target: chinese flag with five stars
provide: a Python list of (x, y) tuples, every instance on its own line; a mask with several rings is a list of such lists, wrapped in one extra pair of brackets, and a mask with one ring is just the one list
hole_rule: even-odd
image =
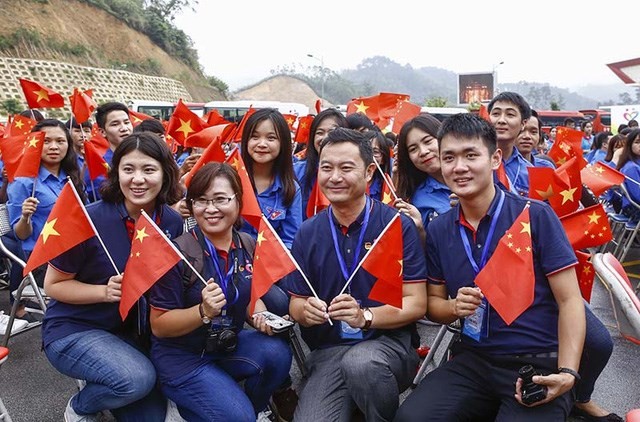
[(296, 269), (296, 266), (292, 257), (264, 215), (262, 215), (260, 219), (256, 244), (253, 261), (253, 273), (251, 285), (250, 313), (253, 314), (256, 302), (266, 293), (272, 285)]
[(107, 177), (109, 169), (109, 164), (105, 161), (96, 144), (90, 141), (84, 143), (86, 165), (89, 173), (90, 180), (95, 180), (101, 176)]
[(298, 123), (295, 135), (294, 141), (297, 143), (307, 144), (311, 136), (310, 131), (310, 127), (314, 119), (313, 115), (302, 116), (298, 121)]
[(558, 216), (562, 216), (573, 212), (579, 207), (579, 203), (582, 193), (582, 186), (579, 166), (578, 157), (573, 157), (557, 169), (538, 167), (531, 167), (527, 168), (529, 174), (530, 186), (529, 196), (533, 199), (547, 200)]
[(37, 122), (33, 119), (17, 114), (19, 115), (15, 115), (11, 123), (5, 131), (5, 137), (12, 136), (26, 135), (26, 134), (30, 133), (33, 128)]
[(23, 270), (25, 276), (31, 271), (95, 235), (95, 232), (72, 182), (67, 182), (61, 191), (36, 242), (33, 250)]
[(591, 254), (576, 250), (575, 253), (578, 260), (578, 264), (576, 267), (576, 273), (582, 297), (588, 302), (590, 302), (594, 279), (595, 271), (592, 263), (590, 262)]
[(21, 78), (19, 81), (29, 108), (57, 108), (64, 107), (64, 99), (62, 95), (36, 82)]
[(178, 143), (184, 146), (186, 139), (192, 135), (207, 127), (207, 124), (204, 122), (184, 104), (180, 98), (170, 118), (166, 132), (169, 135)]
[(235, 148), (226, 161), (228, 163), (238, 172), (241, 180), (243, 191), (242, 201), (243, 205), (240, 212), (241, 216), (255, 228), (259, 229), (262, 213), (262, 212), (257, 199), (247, 170), (240, 154), (239, 148)]
[(562, 217), (560, 219), (570, 242), (574, 250), (583, 249), (601, 245), (611, 240), (612, 236), (607, 214), (601, 204), (597, 204)]
[(548, 156), (553, 159), (554, 163), (559, 167), (571, 158), (576, 156), (581, 168), (583, 168), (586, 163), (582, 158), (583, 156), (583, 152), (581, 148), (581, 143), (583, 134), (582, 131), (572, 129), (564, 127), (558, 127), (557, 130), (556, 140), (551, 148), (548, 152)]
[(374, 96), (368, 97), (361, 97), (353, 99), (347, 103), (347, 115), (355, 113), (360, 113), (364, 114), (368, 117), (373, 121), (376, 122), (379, 120), (378, 107), (378, 95)]
[(329, 201), (321, 190), (318, 183), (317, 178), (312, 189), (309, 196), (309, 200), (307, 204), (306, 211), (307, 218), (310, 218), (329, 206), (330, 205)]
[(25, 177), (34, 178), (38, 176), (41, 159), (44, 144), (45, 132), (33, 132), (27, 136), (25, 147), (22, 157), (14, 173), (14, 177)]
[(408, 102), (410, 98), (409, 94), (388, 93), (384, 92), (380, 92), (377, 97), (378, 97), (378, 115), (381, 120), (390, 119), (395, 117), (402, 102)]
[(406, 122), (420, 114), (421, 110), (421, 107), (408, 101), (401, 101), (399, 104), (395, 114), (393, 117), (393, 121), (392, 132), (399, 133), (401, 128)]
[(220, 142), (224, 142), (235, 128), (235, 124), (226, 122), (227, 123), (209, 127), (198, 132), (188, 137), (184, 142), (184, 146), (187, 148), (191, 147), (206, 148), (215, 140), (220, 140)]
[(97, 103), (92, 98), (93, 93), (92, 90), (81, 91), (77, 88), (74, 88), (73, 94), (69, 98), (70, 100), (72, 113), (77, 123), (82, 124), (88, 120), (93, 112), (97, 107)]
[(135, 225), (135, 233), (131, 247), (131, 252), (124, 269), (122, 283), (122, 289), (119, 310), (123, 321), (127, 316), (130, 309), (146, 291), (150, 289), (155, 283), (159, 279), (181, 260), (181, 256), (177, 252), (175, 248), (152, 221), (147, 214), (142, 212)]
[(528, 203), (522, 212), (500, 240), (494, 252), (484, 267), (480, 271), (475, 280), (475, 284), (479, 287), (489, 303), (497, 312), (508, 326), (516, 319), (533, 303), (535, 283), (529, 205)]
[(372, 246), (363, 258), (361, 265), (364, 269), (377, 279), (367, 298), (402, 309), (403, 271), (403, 250), (402, 223), (398, 212), (392, 219), (378, 237)]
[(186, 187), (189, 187), (191, 180), (195, 174), (201, 167), (210, 162), (224, 162), (226, 159), (226, 155), (221, 145), (221, 141), (219, 137), (217, 137), (207, 146), (200, 157), (196, 162), (189, 172), (186, 176), (184, 182)]
[(134, 128), (139, 125), (142, 121), (147, 120), (153, 119), (153, 117), (143, 113), (134, 111), (133, 110), (129, 110), (129, 114), (132, 125)]
[(603, 163), (599, 162), (592, 165), (585, 166), (581, 171), (582, 182), (589, 187), (595, 196), (598, 197), (607, 190), (613, 186), (621, 185), (625, 179), (625, 175), (613, 168)]

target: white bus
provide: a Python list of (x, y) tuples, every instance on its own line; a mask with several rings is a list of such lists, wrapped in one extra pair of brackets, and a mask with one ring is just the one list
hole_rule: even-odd
[[(133, 100), (128, 103), (128, 108), (134, 111), (143, 113), (160, 120), (168, 120), (173, 112), (177, 103), (177, 102), (158, 101), (150, 100)], [(204, 116), (204, 103), (183, 102), (190, 110), (200, 117)]]
[(245, 100), (240, 100), (236, 101), (213, 101), (209, 102), (204, 105), (204, 113), (207, 113), (214, 108), (222, 117), (231, 122), (239, 122), (250, 107), (256, 108), (275, 108), (283, 114), (292, 114), (298, 116), (305, 116), (309, 114), (309, 107), (300, 103), (273, 101)]

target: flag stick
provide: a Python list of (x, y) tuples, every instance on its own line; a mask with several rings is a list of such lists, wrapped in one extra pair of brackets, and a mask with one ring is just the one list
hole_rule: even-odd
[(164, 233), (155, 223), (148, 215), (144, 210), (141, 210), (141, 216), (147, 220), (158, 232), (167, 243), (187, 266), (194, 272), (199, 279), (205, 286), (209, 284), (207, 282), (203, 277), (193, 266), (172, 242), (168, 239)]
[(75, 186), (69, 177), (67, 177), (67, 183), (70, 183), (75, 196), (78, 201), (81, 205), (81, 207), (98, 240), (114, 269), (117, 275), (121, 275), (120, 272), (108, 251), (95, 226), (93, 222), (89, 216), (83, 203), (77, 191)]
[(338, 295), (343, 294), (350, 284), (353, 279), (355, 275), (361, 267), (363, 263), (371, 252), (376, 246), (378, 242), (382, 237), (386, 231), (390, 228), (391, 224), (400, 216), (398, 211), (385, 227), (378, 237), (376, 239), (371, 248), (367, 252), (353, 272)]
[(90, 183), (92, 191), (92, 195), (95, 203), (97, 201), (97, 197), (96, 193), (93, 179), (90, 178)]
[[(289, 250), (284, 244), (280, 237), (276, 232), (266, 217), (262, 214), (261, 218), (262, 218), (274, 235), (274, 236), (287, 255), (301, 275), (304, 280), (310, 289), (314, 297), (319, 301), (321, 300), (307, 277), (300, 267), (296, 260), (291, 254)], [(330, 318), (328, 321), (332, 326), (333, 324)]]
[(389, 189), (394, 197), (395, 201), (399, 199), (395, 192), (395, 191), (392, 186), (388, 182), (386, 174), (385, 174), (376, 160), (374, 157), (374, 162), (376, 166), (382, 177), (384, 183), (388, 184)]

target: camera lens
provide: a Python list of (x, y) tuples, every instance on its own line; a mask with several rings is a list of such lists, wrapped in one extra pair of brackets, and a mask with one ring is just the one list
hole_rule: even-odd
[(519, 375), (525, 383), (531, 382), (532, 377), (535, 375), (535, 371), (532, 365), (525, 365), (519, 369)]

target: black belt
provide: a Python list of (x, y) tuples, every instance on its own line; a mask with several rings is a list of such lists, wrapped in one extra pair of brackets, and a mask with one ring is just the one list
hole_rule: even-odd
[(525, 354), (513, 355), (514, 357), (521, 358), (557, 358), (559, 353), (555, 352), (545, 352), (543, 353), (537, 353)]

